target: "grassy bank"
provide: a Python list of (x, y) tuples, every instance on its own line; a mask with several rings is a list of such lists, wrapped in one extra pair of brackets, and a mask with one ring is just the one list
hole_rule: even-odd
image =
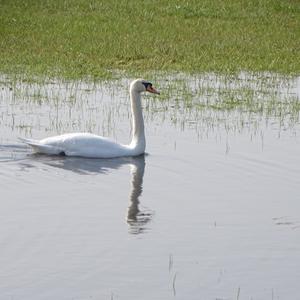
[(254, 71), (273, 71), (281, 73), (300, 73), (300, 2), (295, 0), (261, 0), (253, 1), (233, 0), (229, 1), (213, 0), (170, 1), (166, 0), (155, 1), (113, 0), (98, 1), (92, 0), (29, 0), (25, 1), (7, 0), (0, 0), (0, 72), (9, 73), (24, 73), (32, 75), (62, 76), (77, 78), (86, 76), (99, 77), (107, 76), (109, 70), (120, 70), (145, 72), (152, 70), (178, 70), (192, 72), (214, 71), (219, 72), (231, 72), (243, 70)]

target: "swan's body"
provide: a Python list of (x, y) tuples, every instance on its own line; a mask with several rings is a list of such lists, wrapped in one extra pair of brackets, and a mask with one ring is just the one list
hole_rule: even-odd
[(153, 93), (158, 93), (149, 82), (139, 79), (137, 79), (130, 84), (130, 94), (132, 118), (132, 126), (133, 134), (131, 143), (127, 145), (120, 144), (107, 138), (88, 133), (72, 133), (46, 138), (41, 140), (23, 139), (20, 140), (31, 146), (35, 152), (51, 155), (56, 155), (77, 156), (93, 158), (110, 158), (128, 156), (137, 156), (144, 153), (146, 145), (144, 126), (141, 103), (141, 92), (146, 91)]
[(94, 158), (109, 158), (125, 156), (134, 156), (142, 154), (146, 148), (141, 147), (137, 148), (130, 145), (123, 145), (116, 142), (107, 138), (88, 133), (71, 133), (52, 137), (46, 138), (39, 141), (28, 139), (20, 139), (24, 142), (29, 145), (33, 148), (35, 152), (40, 153), (51, 155), (57, 155), (76, 156)]

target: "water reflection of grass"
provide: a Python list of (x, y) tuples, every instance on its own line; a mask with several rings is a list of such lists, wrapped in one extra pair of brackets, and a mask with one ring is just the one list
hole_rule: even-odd
[[(211, 130), (220, 129), (228, 131), (240, 131), (245, 130), (257, 132), (263, 127), (272, 126), (279, 130), (292, 128), (299, 123), (299, 114), (300, 110), (299, 93), (296, 89), (297, 80), (291, 77), (267, 74), (250, 74), (242, 73), (236, 76), (207, 73), (201, 75), (189, 76), (183, 73), (177, 74), (157, 74), (148, 76), (154, 79), (155, 84), (162, 92), (161, 97), (153, 99), (150, 95), (145, 95), (143, 103), (145, 120), (148, 128), (157, 124), (171, 124), (181, 130), (191, 128), (200, 134)], [(129, 79), (96, 83), (92, 82), (59, 80), (46, 83), (26, 82), (16, 80), (6, 81), (3, 77), (1, 85), (5, 87), (2, 93), (3, 107), (9, 107), (8, 112), (1, 112), (2, 123), (26, 132), (37, 130), (47, 131), (46, 135), (75, 131), (88, 131), (118, 138), (118, 133), (129, 137), (130, 132), (129, 121), (130, 114), (128, 88)]]
[(104, 78), (110, 75), (109, 70), (122, 70), (143, 72), (149, 70), (174, 70), (198, 72), (209, 71), (226, 72), (245, 70), (263, 71), (267, 70), (287, 73), (292, 72), (296, 73), (300, 71), (299, 44), (300, 11), (298, 1), (244, 1), (240, 0), (224, 1), (215, 0), (169, 1), (147, 1), (139, 2), (131, 0), (127, 1), (87, 1), (83, 0), (61, 1), (0, 1), (0, 70), (5, 73), (40, 74), (52, 77), (56, 75), (77, 78), (86, 76)]
[(158, 104), (154, 100), (152, 109), (159, 114), (167, 114), (171, 115), (171, 121), (182, 128), (188, 126), (206, 128), (217, 128), (221, 127), (231, 130), (240, 130), (244, 128), (259, 128), (263, 124), (273, 123), (278, 128), (293, 128), (299, 121), (300, 104), (299, 99), (299, 92), (296, 91), (296, 81), (291, 77), (284, 77), (268, 74), (241, 74), (237, 76), (216, 76), (213, 74), (206, 74), (190, 78), (186, 80), (180, 75), (167, 82), (167, 96)]

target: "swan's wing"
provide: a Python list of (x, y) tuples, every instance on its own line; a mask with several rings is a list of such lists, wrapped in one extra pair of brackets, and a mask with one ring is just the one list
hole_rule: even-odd
[(38, 153), (42, 153), (46, 154), (55, 155), (59, 154), (64, 151), (63, 150), (57, 147), (50, 145), (46, 145), (41, 143), (40, 141), (31, 139), (19, 138), (19, 140), (28, 145), (32, 147), (34, 151)]
[(63, 148), (67, 156), (75, 156), (99, 158), (110, 158), (115, 157), (124, 156), (126, 151), (124, 146), (115, 142), (115, 141), (99, 136), (87, 133), (80, 133), (76, 134), (69, 134), (63, 136)]
[(131, 149), (127, 146), (116, 143), (115, 141), (88, 133), (72, 133), (46, 138), (39, 141), (35, 140), (27, 139), (22, 138), (21, 141), (31, 146), (36, 152), (41, 153), (53, 155), (65, 154), (67, 156), (77, 156), (95, 158), (109, 158), (125, 156), (130, 156), (133, 154)]

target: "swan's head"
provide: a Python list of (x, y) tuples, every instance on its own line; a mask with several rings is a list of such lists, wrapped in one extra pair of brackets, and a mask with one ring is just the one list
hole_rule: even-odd
[(143, 79), (135, 79), (130, 85), (130, 90), (133, 91), (140, 93), (145, 91), (156, 94), (160, 94), (159, 91), (158, 91), (153, 87), (152, 83)]

